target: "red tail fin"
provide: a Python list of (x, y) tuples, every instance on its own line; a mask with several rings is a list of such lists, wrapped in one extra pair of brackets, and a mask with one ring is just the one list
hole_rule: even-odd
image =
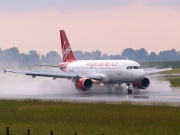
[(63, 62), (69, 62), (77, 60), (76, 59), (72, 51), (71, 47), (67, 38), (64, 30), (60, 30), (61, 45), (63, 58)]

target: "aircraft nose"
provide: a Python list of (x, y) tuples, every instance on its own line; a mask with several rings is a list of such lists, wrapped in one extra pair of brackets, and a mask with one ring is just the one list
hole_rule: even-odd
[(145, 75), (144, 70), (140, 70), (142, 71), (140, 72), (139, 77), (141, 80), (144, 79)]
[(141, 81), (145, 76), (145, 74), (143, 70), (142, 70), (136, 73), (136, 80), (137, 80)]
[(132, 81), (140, 81), (144, 79), (145, 75), (144, 71), (142, 70), (138, 70), (140, 71), (133, 73), (135, 74), (131, 74), (131, 76), (132, 78), (131, 77)]

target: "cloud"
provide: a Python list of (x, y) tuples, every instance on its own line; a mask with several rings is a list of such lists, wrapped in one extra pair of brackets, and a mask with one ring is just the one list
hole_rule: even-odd
[(167, 7), (161, 8), (155, 8), (144, 6), (144, 2), (140, 1), (130, 6), (119, 7), (97, 10), (89, 10), (85, 11), (77, 10), (74, 12), (66, 12), (60, 9), (47, 9), (36, 11), (36, 10), (24, 12), (10, 12), (0, 11), (0, 30), (1, 28), (0, 37), (0, 44), (2, 49), (4, 49), (15, 46), (19, 48), (20, 52), (24, 52), (26, 53), (31, 50), (36, 50), (43, 55), (49, 51), (56, 51), (61, 54), (60, 40), (59, 35), (59, 29), (64, 29), (65, 30), (73, 50), (92, 51), (96, 50), (100, 50), (104, 53), (113, 54), (119, 54), (126, 48), (132, 48), (136, 49), (145, 48), (149, 52), (153, 51), (158, 53), (159, 51), (173, 49), (180, 50), (180, 42), (179, 38), (180, 32), (180, 27), (178, 27), (180, 23), (180, 11), (172, 9)]
[(173, 8), (180, 9), (180, 1), (178, 0), (146, 0), (145, 4), (146, 6), (155, 7), (169, 7)]
[(31, 0), (27, 1), (23, 0), (15, 0), (10, 2), (6, 1), (0, 1), (0, 9), (2, 9), (8, 11), (30, 11), (35, 10), (52, 9), (57, 9), (74, 10), (90, 10), (107, 8), (111, 8), (115, 7), (124, 6), (130, 5), (136, 1), (137, 0), (128, 0), (124, 1), (120, 0), (83, 0)]

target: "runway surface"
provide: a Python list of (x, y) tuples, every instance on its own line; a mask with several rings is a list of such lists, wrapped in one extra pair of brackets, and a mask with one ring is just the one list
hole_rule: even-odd
[(152, 105), (163, 104), (167, 105), (180, 106), (180, 88), (175, 88), (171, 90), (173, 91), (162, 92), (150, 92), (143, 90), (145, 91), (134, 91), (132, 95), (127, 95), (124, 90), (120, 92), (116, 93), (100, 93), (96, 94), (94, 93), (90, 93), (82, 92), (74, 94), (46, 94), (26, 95), (20, 95), (12, 94), (14, 95), (8, 94), (1, 94), (0, 97), (2, 99), (15, 99), (19, 100), (24, 99), (38, 99), (48, 101), (48, 100), (59, 101), (78, 102), (102, 102), (113, 103), (130, 102), (134, 104), (141, 104)]
[(133, 90), (133, 95), (126, 95), (126, 85), (122, 85), (123, 89), (116, 91), (109, 91), (109, 87), (104, 86), (94, 85), (92, 89), (88, 91), (84, 91), (76, 90), (73, 83), (71, 81), (64, 79), (60, 79), (54, 80), (51, 78), (43, 78), (39, 77), (31, 79), (32, 77), (13, 74), (5, 74), (0, 73), (1, 78), (0, 79), (0, 99), (14, 99), (18, 100), (25, 99), (31, 99), (50, 100), (57, 101), (80, 102), (102, 102), (113, 103), (130, 102), (136, 104), (165, 104), (169, 105), (180, 106), (180, 88), (170, 88), (170, 82), (162, 77), (157, 75), (147, 76), (150, 78), (151, 82), (150, 86), (147, 89), (138, 91), (139, 90)]

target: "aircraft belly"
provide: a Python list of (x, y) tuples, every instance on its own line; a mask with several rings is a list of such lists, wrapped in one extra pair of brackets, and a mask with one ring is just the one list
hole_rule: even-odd
[(111, 79), (111, 83), (118, 83), (119, 82), (119, 78), (121, 75), (114, 73), (113, 74), (109, 74), (109, 78)]
[(110, 84), (111, 83), (111, 79), (109, 77), (107, 78), (101, 78), (103, 79), (99, 82), (101, 82), (105, 84)]
[(128, 83), (129, 82), (133, 83), (131, 82), (136, 82), (142, 79), (137, 78), (136, 75), (135, 75), (131, 73), (123, 73), (125, 74), (121, 74), (121, 76), (118, 80), (121, 82), (127, 83), (126, 82)]

